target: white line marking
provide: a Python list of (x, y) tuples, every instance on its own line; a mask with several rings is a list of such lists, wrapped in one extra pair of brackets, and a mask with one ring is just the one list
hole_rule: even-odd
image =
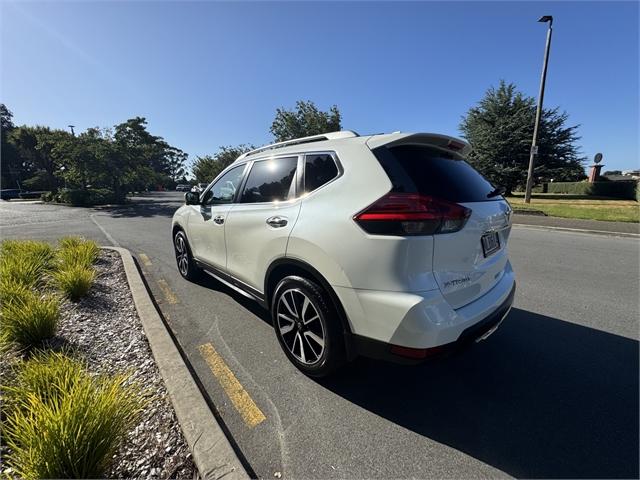
[(520, 224), (514, 223), (513, 226), (521, 228), (539, 230), (550, 230), (572, 232), (588, 234), (595, 234), (613, 236), (630, 237), (635, 238), (640, 237), (640, 234), (633, 233), (627, 232), (616, 232), (601, 230), (596, 230), (580, 229), (565, 227), (557, 227), (540, 225)]
[(92, 221), (100, 230), (105, 236), (107, 239), (113, 246), (120, 247), (120, 244), (102, 227), (97, 221), (94, 217), (95, 214), (90, 214), (89, 216)]

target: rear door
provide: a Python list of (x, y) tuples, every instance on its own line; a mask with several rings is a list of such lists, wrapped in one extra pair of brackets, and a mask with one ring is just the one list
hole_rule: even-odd
[(456, 153), (429, 145), (413, 143), (377, 148), (374, 152), (392, 181), (394, 191), (415, 193), (457, 203), (471, 210), (470, 216), (461, 230), (451, 233), (433, 235), (433, 274), (443, 295), (453, 308), (459, 308), (477, 299), (489, 290), (501, 279), (508, 261), (507, 242), (510, 230), (510, 207), (503, 198), (495, 193), (495, 188)]
[(288, 238), (299, 214), (301, 204), (297, 194), (298, 188), (298, 168), (301, 158), (296, 155), (290, 155), (259, 160), (253, 162), (239, 198), (239, 203), (232, 207), (226, 222), (227, 273), (247, 285), (260, 292), (264, 290), (264, 279), (267, 268), (274, 259), (285, 255)]

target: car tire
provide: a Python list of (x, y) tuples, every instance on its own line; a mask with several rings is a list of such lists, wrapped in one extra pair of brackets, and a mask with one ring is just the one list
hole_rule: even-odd
[(328, 295), (319, 285), (309, 279), (297, 276), (288, 276), (279, 282), (274, 292), (271, 310), (273, 325), (279, 342), (283, 350), (292, 363), (301, 371), (310, 377), (326, 377), (346, 362), (345, 344), (340, 320)]
[(190, 281), (194, 281), (200, 278), (202, 272), (193, 259), (189, 244), (186, 236), (183, 231), (179, 230), (174, 236), (174, 249), (178, 270), (182, 277)]

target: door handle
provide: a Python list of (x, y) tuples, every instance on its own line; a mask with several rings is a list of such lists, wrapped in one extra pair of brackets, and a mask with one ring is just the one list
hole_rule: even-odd
[(217, 215), (217, 216), (213, 218), (214, 223), (219, 224), (217, 225), (221, 225), (224, 223), (225, 217), (222, 215)]
[(288, 220), (286, 218), (278, 216), (274, 216), (267, 219), (266, 222), (269, 226), (276, 228), (284, 227), (288, 224)]

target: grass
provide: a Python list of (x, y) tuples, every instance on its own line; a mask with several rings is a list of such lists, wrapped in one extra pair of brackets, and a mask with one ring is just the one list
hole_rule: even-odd
[(6, 462), (14, 471), (17, 478), (31, 479), (48, 478), (103, 478), (110, 462), (124, 436), (136, 423), (144, 405), (139, 389), (131, 383), (126, 375), (108, 377), (103, 375), (92, 376), (81, 362), (60, 353), (44, 353), (23, 363), (17, 373), (14, 385), (3, 387), (8, 400), (5, 405), (6, 419), (3, 434), (9, 452)]
[(539, 210), (550, 216), (609, 221), (640, 222), (640, 208), (638, 202), (631, 200), (605, 199), (600, 198), (596, 199), (588, 197), (570, 198), (565, 199), (557, 194), (551, 194), (547, 196), (543, 194), (534, 194), (530, 204), (524, 204), (524, 196), (515, 194), (507, 199), (515, 210)]
[(54, 337), (60, 316), (59, 311), (59, 299), (54, 295), (47, 295), (41, 296), (23, 285), (13, 282), (3, 282), (0, 288), (0, 293), (2, 297), (2, 305), (0, 309), (0, 341), (4, 344), (13, 344), (22, 349), (29, 349), (40, 345), (46, 340)]
[(64, 237), (59, 240), (58, 243), (60, 249), (67, 249), (76, 247), (80, 245), (85, 241), (82, 237), (76, 236), (67, 236), (69, 237)]
[(12, 469), (11, 477), (29, 479), (52, 478), (103, 478), (124, 437), (137, 422), (145, 404), (140, 390), (127, 375), (109, 376), (91, 374), (83, 362), (59, 352), (38, 352), (33, 350), (55, 334), (59, 318), (60, 298), (54, 287), (74, 301), (85, 295), (93, 283), (96, 273), (93, 265), (99, 253), (97, 244), (75, 237), (61, 239), (56, 250), (44, 243), (29, 241), (4, 241), (0, 245), (0, 353), (16, 347), (30, 351), (30, 358), (20, 361), (7, 380), (11, 384), (2, 386), (2, 437), (8, 449), (3, 462)]
[(82, 239), (78, 237), (67, 237), (60, 240), (59, 244), (59, 248), (56, 255), (58, 260), (63, 267), (74, 265), (80, 265), (86, 268), (90, 268), (97, 259), (99, 252), (99, 248), (95, 242)]
[(4, 256), (19, 255), (34, 255), (46, 260), (50, 260), (53, 256), (53, 248), (47, 243), (29, 240), (5, 240), (0, 245), (0, 255)]
[(81, 263), (61, 267), (63, 268), (52, 273), (54, 285), (71, 300), (75, 302), (87, 294), (95, 278), (95, 269), (85, 266)]
[(93, 266), (99, 253), (99, 249), (95, 242), (82, 239), (78, 237), (68, 237), (60, 240), (58, 249), (54, 250), (51, 246), (43, 242), (7, 240), (0, 244), (0, 298), (2, 302), (0, 309), (0, 344), (3, 350), (10, 345), (14, 345), (21, 349), (27, 349), (39, 346), (44, 341), (54, 336), (59, 318), (60, 300), (52, 293), (41, 294), (56, 286), (62, 293), (73, 301), (77, 301), (88, 292), (95, 278), (95, 270)]
[(43, 282), (47, 273), (51, 270), (54, 256), (54, 251), (51, 246), (43, 242), (6, 240), (0, 246), (0, 279), (4, 281), (13, 281), (31, 287)]

